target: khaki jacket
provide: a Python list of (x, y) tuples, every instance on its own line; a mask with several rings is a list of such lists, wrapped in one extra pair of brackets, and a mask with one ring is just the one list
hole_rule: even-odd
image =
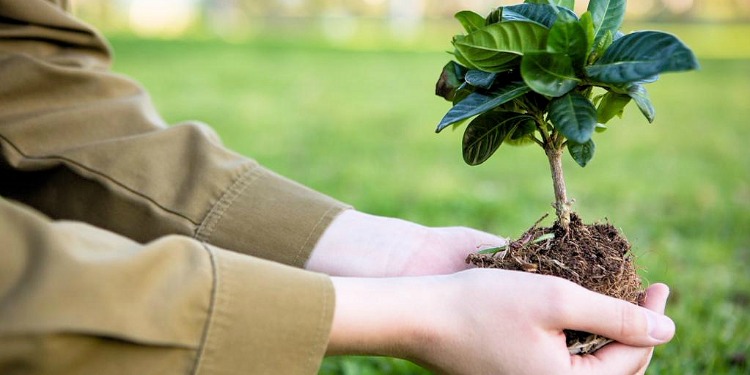
[(99, 34), (65, 12), (66, 0), (0, 0), (0, 374), (294, 374), (315, 373), (325, 352), (333, 313), (334, 293), (329, 277), (301, 270), (320, 235), (345, 205), (264, 169), (256, 163), (223, 147), (212, 129), (195, 122), (168, 127), (153, 108), (145, 91), (132, 81), (110, 71), (110, 48)]

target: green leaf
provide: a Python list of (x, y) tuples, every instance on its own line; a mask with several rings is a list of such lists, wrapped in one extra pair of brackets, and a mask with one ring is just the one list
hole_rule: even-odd
[(501, 22), (502, 20), (503, 11), (503, 7), (497, 7), (490, 12), (486, 18), (485, 25), (489, 25)]
[(476, 87), (486, 89), (490, 89), (496, 78), (498, 74), (494, 73), (485, 72), (480, 70), (470, 70), (466, 73), (465, 78), (466, 82)]
[(552, 100), (550, 104), (549, 115), (550, 119), (557, 130), (568, 139), (580, 144), (585, 143), (590, 140), (597, 123), (596, 118), (596, 109), (590, 101), (582, 95), (573, 91), (559, 98)]
[(572, 17), (577, 18), (573, 11), (565, 8), (558, 8), (545, 2), (540, 4), (530, 3), (515, 5), (503, 7), (503, 12), (502, 16), (504, 21), (525, 21), (534, 22), (549, 28), (552, 26), (558, 16), (558, 13), (566, 13)]
[(506, 137), (505, 143), (514, 146), (520, 146), (534, 143), (533, 133), (534, 134), (536, 130), (535, 123), (533, 119), (528, 119), (530, 120), (520, 123), (510, 135), (509, 137)]
[(464, 76), (466, 73), (467, 69), (453, 61), (451, 61), (445, 65), (437, 82), (435, 91), (436, 95), (444, 98), (449, 101), (452, 101), (458, 88), (464, 83)]
[(653, 123), (655, 116), (655, 109), (650, 99), (647, 91), (645, 87), (641, 84), (634, 84), (628, 89), (628, 94), (633, 100), (636, 104), (641, 112), (647, 119), (649, 123)]
[(454, 105), (446, 114), (438, 125), (436, 131), (439, 132), (449, 125), (489, 111), (530, 91), (530, 89), (522, 82), (513, 82), (502, 87), (494, 91), (492, 95), (487, 95), (476, 92), (471, 93), (463, 100)]
[(467, 33), (473, 32), (485, 26), (485, 18), (478, 14), (471, 11), (465, 10), (456, 13), (454, 17), (462, 24)]
[(588, 163), (593, 157), (595, 152), (595, 146), (594, 141), (590, 139), (586, 142), (581, 144), (571, 141), (568, 142), (568, 149), (572, 157), (581, 167), (585, 167)]
[[(555, 233), (545, 233), (533, 240), (522, 245), (524, 247), (529, 244), (535, 244), (546, 241), (551, 240), (555, 238)], [(477, 254), (495, 254), (502, 251), (506, 250), (508, 248), (508, 244), (497, 247), (489, 248), (477, 252)]]
[(544, 49), (544, 45), (547, 37), (548, 29), (532, 22), (518, 21), (510, 21), (489, 25), (468, 35), (464, 38), (454, 40), (454, 45), (459, 53), (474, 66), (481, 70), (492, 72), (499, 72), (507, 70), (513, 67), (518, 63), (517, 59), (527, 51)]
[(629, 34), (615, 41), (611, 45), (596, 63), (586, 68), (587, 74), (595, 80), (605, 83), (626, 83), (648, 79), (662, 72), (691, 70), (698, 68), (698, 63), (692, 51), (676, 37), (670, 34), (654, 31), (642, 31)]
[(587, 11), (581, 15), (580, 19), (580, 23), (586, 34), (587, 38), (587, 51), (591, 51), (594, 45), (595, 39), (595, 31), (594, 27), (593, 20), (591, 13)]
[(573, 10), (575, 7), (575, 0), (556, 0), (557, 5), (564, 7), (570, 10)]
[(453, 99), (451, 100), (454, 105), (458, 103), (463, 100), (476, 90), (475, 89), (474, 87), (465, 82), (463, 82), (456, 90)]
[(613, 42), (613, 38), (611, 33), (607, 32), (604, 37), (595, 42), (589, 57), (589, 62), (594, 62), (599, 59)]
[(622, 116), (625, 107), (631, 100), (631, 96), (610, 91), (604, 94), (597, 108), (597, 121), (602, 124), (605, 124), (615, 116), (623, 117)]
[(463, 158), (466, 163), (473, 166), (478, 165), (486, 161), (500, 146), (504, 142), (506, 138), (509, 138), (520, 124), (534, 119), (531, 116), (514, 112), (498, 111), (491, 111), (479, 116), (471, 122), (464, 133), (463, 142)]
[(595, 41), (598, 41), (606, 36), (607, 31), (614, 36), (621, 26), (624, 18), (627, 0), (590, 0), (587, 10), (592, 14), (595, 33)]
[(562, 53), (553, 53), (542, 51), (538, 52), (527, 52), (522, 59), (521, 68), (521, 73), (525, 83), (534, 91), (541, 94), (553, 97), (558, 97), (565, 94), (577, 86), (579, 80), (577, 79), (569, 57)]
[[(453, 49), (455, 50), (451, 53), (456, 59), (460, 64), (470, 69), (479, 69), (472, 64), (469, 60), (465, 58), (461, 52), (456, 48)], [(455, 35), (452, 40), (454, 47), (456, 43), (466, 38), (466, 35)]]
[(583, 68), (588, 52), (588, 41), (586, 33), (583, 27), (574, 16), (571, 16), (566, 13), (560, 12), (549, 33), (547, 43), (547, 50), (551, 52), (556, 52), (566, 54), (569, 56), (574, 68), (579, 71)]

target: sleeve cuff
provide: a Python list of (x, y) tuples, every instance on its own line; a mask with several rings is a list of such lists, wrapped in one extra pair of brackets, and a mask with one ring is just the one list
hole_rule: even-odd
[(326, 350), (333, 316), (335, 294), (330, 278), (324, 275), (301, 270), (284, 265), (209, 247), (214, 265), (215, 279), (212, 307), (198, 361), (196, 374), (277, 373), (300, 374), (316, 374)]
[(241, 175), (216, 203), (198, 229), (196, 234), (196, 238), (223, 248), (297, 267), (303, 267), (317, 241), (335, 217), (349, 206), (274, 173), (253, 163), (250, 169)]

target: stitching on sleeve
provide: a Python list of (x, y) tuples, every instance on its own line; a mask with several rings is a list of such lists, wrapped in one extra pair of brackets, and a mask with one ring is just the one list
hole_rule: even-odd
[[(327, 286), (323, 286), (323, 296), (322, 301), (323, 307), (320, 314), (317, 331), (318, 331), (315, 337), (317, 340), (321, 340), (328, 344), (330, 338), (325, 336), (327, 332), (325, 328), (327, 326), (326, 318), (330, 315), (329, 304), (329, 300), (331, 296), (331, 291)], [(314, 342), (310, 345), (310, 349), (308, 353), (308, 361), (309, 367), (314, 367), (312, 366), (320, 361), (316, 354)], [(334, 302), (335, 304), (335, 297)]]
[(304, 249), (308, 247), (313, 236), (313, 234), (318, 232), (318, 229), (321, 225), (323, 221), (330, 217), (330, 213), (337, 210), (341, 210), (341, 206), (332, 206), (322, 215), (320, 217), (308, 234), (305, 240), (302, 244), (298, 249), (297, 253), (294, 258), (294, 264), (298, 264), (304, 251)]
[(194, 238), (200, 241), (210, 242), (210, 239), (216, 227), (221, 220), (225, 212), (242, 193), (249, 186), (259, 177), (262, 171), (255, 163), (247, 165), (247, 170), (240, 175), (224, 193), (221, 197), (210, 209), (196, 230)]
[(204, 353), (207, 347), (207, 343), (212, 326), (218, 291), (219, 283), (219, 273), (217, 269), (217, 260), (213, 251), (204, 243), (201, 244), (207, 252), (211, 263), (212, 279), (213, 280), (210, 298), (209, 309), (207, 313), (206, 321), (202, 335), (200, 344), (198, 348), (193, 368), (190, 374), (197, 375), (201, 366), (203, 363)]

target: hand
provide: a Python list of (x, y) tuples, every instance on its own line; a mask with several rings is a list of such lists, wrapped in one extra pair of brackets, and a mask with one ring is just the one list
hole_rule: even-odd
[(503, 245), (506, 241), (499, 237), (470, 228), (460, 227), (430, 228), (403, 220), (365, 214), (354, 210), (348, 210), (341, 213), (332, 223), (319, 240), (306, 265), (307, 269), (336, 276), (377, 277), (429, 275), (453, 273), (470, 268), (465, 262), (467, 255), (480, 249)]
[[(662, 314), (668, 293), (666, 286), (657, 284), (648, 289), (645, 308), (595, 293), (560, 278), (511, 271), (476, 269), (445, 276), (373, 279), (333, 278), (337, 296), (337, 301), (328, 354), (356, 354), (385, 355), (409, 359), (439, 373), (462, 374), (642, 374), (648, 364), (653, 346), (669, 341), (674, 333), (674, 323)], [(575, 329), (601, 334), (617, 341), (591, 355), (571, 357), (566, 347), (563, 329)]]

